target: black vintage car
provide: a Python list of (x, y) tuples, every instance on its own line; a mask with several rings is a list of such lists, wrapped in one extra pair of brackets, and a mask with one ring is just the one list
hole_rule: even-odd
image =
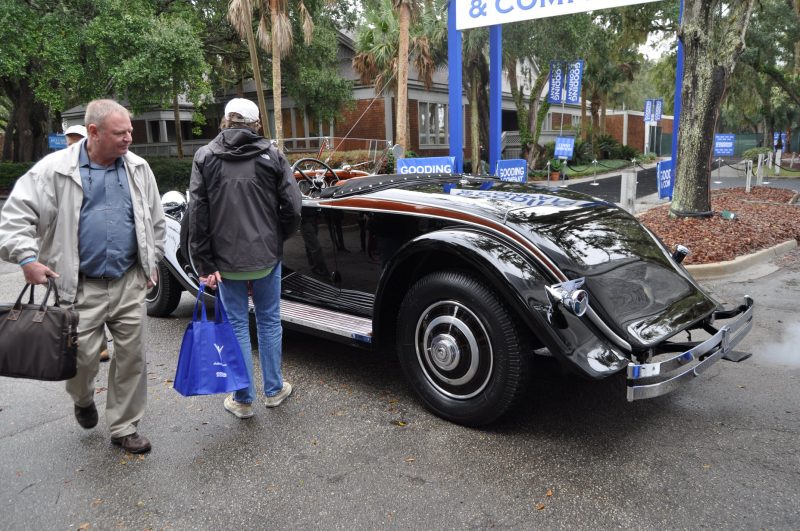
[[(680, 263), (682, 253), (672, 253), (632, 216), (615, 205), (568, 190), (457, 175), (380, 175), (338, 180), (333, 169), (299, 173), (304, 198), (300, 233), (287, 240), (283, 265), (282, 317), (284, 326), (374, 349), (396, 352), (408, 381), (427, 407), (439, 416), (464, 425), (485, 425), (500, 417), (523, 396), (533, 355), (547, 355), (588, 378), (599, 379), (627, 370), (627, 396), (630, 401), (666, 394), (723, 357), (742, 355), (731, 350), (751, 329), (753, 301), (748, 296), (738, 308), (725, 310), (702, 289)], [(149, 315), (163, 316), (175, 309), (183, 289), (197, 292), (197, 277), (187, 252), (187, 236), (179, 221), (187, 207), (182, 195), (171, 191), (163, 197), (168, 217), (168, 253), (160, 265), (162, 281), (148, 296)]]

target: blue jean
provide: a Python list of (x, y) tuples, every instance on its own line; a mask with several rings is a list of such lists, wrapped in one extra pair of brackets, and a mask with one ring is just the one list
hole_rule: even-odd
[(218, 286), (218, 291), (243, 353), (251, 383), (249, 387), (235, 392), (233, 400), (246, 404), (253, 403), (257, 393), (253, 376), (253, 361), (249, 323), (248, 282), (252, 282), (252, 292), (257, 330), (259, 358), (262, 372), (265, 396), (273, 396), (280, 392), (283, 384), (281, 371), (282, 349), (282, 328), (280, 316), (281, 268), (280, 261), (267, 277), (251, 281), (224, 279)]

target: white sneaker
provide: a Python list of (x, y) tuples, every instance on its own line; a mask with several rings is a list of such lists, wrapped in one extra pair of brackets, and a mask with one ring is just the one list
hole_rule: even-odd
[(246, 404), (238, 402), (233, 398), (233, 394), (229, 394), (224, 401), (224, 406), (226, 410), (235, 416), (241, 419), (251, 418), (254, 414), (252, 404)]
[(266, 397), (264, 401), (265, 406), (269, 408), (279, 406), (285, 399), (291, 395), (292, 391), (292, 385), (284, 380), (282, 388), (276, 395), (270, 397)]

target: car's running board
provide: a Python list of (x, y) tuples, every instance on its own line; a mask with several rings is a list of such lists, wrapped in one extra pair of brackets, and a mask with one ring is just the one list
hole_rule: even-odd
[(304, 328), (338, 336), (346, 337), (362, 343), (372, 343), (372, 319), (346, 314), (316, 307), (293, 301), (281, 299), (281, 318), (284, 322)]

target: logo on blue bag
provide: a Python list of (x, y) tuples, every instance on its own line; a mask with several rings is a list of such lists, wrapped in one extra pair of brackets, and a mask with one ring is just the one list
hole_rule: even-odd
[[(213, 343), (221, 360), (221, 355), (223, 348), (224, 350), (224, 345), (220, 345)], [(227, 378), (228, 376), (226, 372), (222, 371), (216, 371), (216, 378)], [(226, 367), (228, 365), (220, 361), (221, 362), (214, 362), (213, 365), (216, 366)]]

